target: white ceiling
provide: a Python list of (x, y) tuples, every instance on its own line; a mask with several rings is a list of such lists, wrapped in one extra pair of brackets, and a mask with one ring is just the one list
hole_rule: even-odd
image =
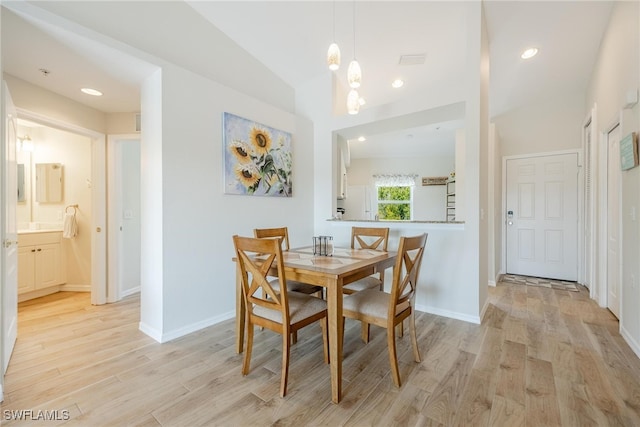
[[(346, 68), (354, 53), (353, 11), (355, 6), (355, 52), (363, 71), (363, 81), (360, 93), (368, 101), (364, 108), (393, 103), (412, 96), (426, 96), (442, 87), (457, 88), (464, 83), (467, 2), (407, 1), (336, 1), (335, 6), (335, 38), (342, 50), (342, 65), (336, 76), (339, 84), (346, 87)], [(564, 93), (585, 92), (612, 6), (611, 1), (490, 1), (483, 4), (488, 28), (491, 66), (490, 99), (492, 117), (531, 102)], [(132, 57), (56, 27), (19, 16), (3, 8), (1, 25), (3, 66), (7, 73), (105, 112), (124, 112), (139, 111), (139, 88), (141, 82), (153, 67)], [(326, 50), (333, 37), (333, 1), (246, 2), (188, 1), (193, 8), (292, 86), (297, 86), (320, 73), (329, 73), (325, 61)], [(441, 138), (448, 126), (442, 126), (435, 136), (433, 128), (404, 130), (399, 133), (381, 132), (396, 142), (411, 132), (415, 139), (434, 140)], [(426, 62), (421, 65), (403, 66), (398, 64), (400, 55), (426, 54)], [(538, 56), (528, 62), (518, 58), (521, 51), (532, 45), (540, 49)], [(94, 87), (106, 93), (102, 98), (90, 97), (79, 92), (80, 86)], [(399, 90), (391, 88), (390, 83), (396, 76), (405, 79), (405, 86)], [(52, 72), (45, 78), (39, 68), (48, 68)]]

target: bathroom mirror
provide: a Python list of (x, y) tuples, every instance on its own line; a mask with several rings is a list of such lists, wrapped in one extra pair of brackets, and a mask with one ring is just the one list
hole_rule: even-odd
[(17, 202), (26, 202), (25, 190), (26, 192), (25, 185), (25, 164), (17, 164)]
[(59, 163), (38, 163), (35, 165), (36, 173), (36, 201), (40, 203), (51, 203), (62, 202), (63, 198), (62, 190), (63, 186), (63, 165)]

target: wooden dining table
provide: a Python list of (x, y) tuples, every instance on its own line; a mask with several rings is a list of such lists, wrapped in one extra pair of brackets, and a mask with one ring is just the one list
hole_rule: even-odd
[[(333, 403), (339, 403), (342, 396), (343, 316), (343, 285), (347, 284), (394, 266), (397, 253), (366, 249), (334, 248), (332, 256), (314, 255), (312, 246), (283, 251), (283, 257), (286, 279), (325, 287), (328, 310), (328, 328), (332, 399)], [(236, 261), (236, 353), (242, 353), (244, 346), (245, 319), (246, 313), (242, 293), (241, 272)]]

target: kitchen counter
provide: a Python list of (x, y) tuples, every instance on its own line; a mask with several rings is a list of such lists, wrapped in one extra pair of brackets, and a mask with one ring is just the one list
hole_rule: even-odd
[(434, 221), (412, 220), (409, 221), (405, 220), (378, 220), (356, 219), (337, 219), (333, 218), (326, 221), (339, 222), (356, 222), (379, 223), (404, 224), (413, 224), (411, 223), (420, 224), (464, 224), (464, 221)]

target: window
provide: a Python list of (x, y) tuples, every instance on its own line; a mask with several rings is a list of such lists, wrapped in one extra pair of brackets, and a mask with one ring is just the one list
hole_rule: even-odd
[(384, 220), (412, 220), (412, 186), (377, 186), (377, 210), (379, 219)]

